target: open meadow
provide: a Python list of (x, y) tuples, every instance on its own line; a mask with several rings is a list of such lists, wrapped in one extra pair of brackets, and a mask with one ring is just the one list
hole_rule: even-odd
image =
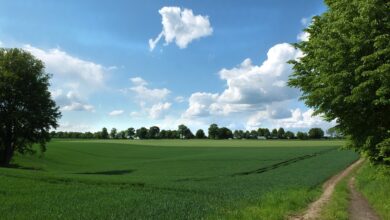
[(13, 163), (19, 166), (14, 168), (0, 168), (0, 211), (2, 219), (185, 219), (250, 218), (280, 219), (302, 210), (320, 194), (323, 182), (346, 167), (358, 158), (357, 154), (349, 150), (339, 150), (344, 142), (329, 140), (315, 141), (209, 140), (68, 140), (54, 139), (48, 145), (48, 151), (42, 156), (17, 155)]

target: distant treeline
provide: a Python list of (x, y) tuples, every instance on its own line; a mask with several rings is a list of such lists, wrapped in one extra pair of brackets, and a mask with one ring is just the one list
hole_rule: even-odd
[[(205, 132), (201, 129), (197, 130), (195, 134), (185, 125), (179, 125), (177, 130), (162, 130), (157, 126), (153, 126), (149, 128), (142, 127), (138, 129), (128, 128), (127, 130), (119, 131), (115, 128), (112, 128), (110, 132), (105, 128), (98, 132), (66, 132), (58, 131), (60, 132), (52, 131), (51, 134), (51, 138), (72, 138), (95, 139), (207, 139), (205, 138), (214, 139), (299, 139), (303, 140), (310, 139), (319, 139), (324, 138), (324, 131), (320, 128), (312, 128), (307, 132), (300, 132), (295, 133), (290, 131), (286, 131), (282, 128), (269, 130), (268, 128), (260, 128), (256, 130), (237, 130), (233, 131), (225, 127), (220, 127), (216, 124), (211, 124), (208, 130), (208, 135), (206, 136)], [(335, 128), (327, 129), (328, 138), (340, 138), (342, 137)]]

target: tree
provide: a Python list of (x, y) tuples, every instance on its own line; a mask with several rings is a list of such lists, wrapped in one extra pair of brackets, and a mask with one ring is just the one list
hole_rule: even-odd
[(157, 139), (159, 137), (159, 133), (160, 131), (159, 127), (155, 126), (151, 126), (153, 127), (150, 127), (148, 133), (148, 137), (151, 139)]
[(136, 130), (136, 135), (139, 139), (143, 139), (147, 138), (148, 133), (148, 129), (144, 127), (142, 127)]
[(168, 138), (167, 135), (167, 131), (165, 130), (161, 130), (159, 134), (159, 138), (162, 139), (164, 139)]
[(235, 130), (233, 134), (234, 138), (237, 139), (242, 139), (244, 137), (244, 133), (243, 130)]
[(201, 129), (197, 130), (197, 131), (195, 135), (196, 138), (198, 139), (202, 139), (206, 138), (206, 136), (203, 130)]
[(225, 127), (221, 127), (223, 128), (219, 128), (218, 131), (216, 139), (226, 139), (233, 138), (233, 134), (231, 130)]
[(252, 130), (250, 133), (250, 138), (253, 139), (257, 139), (259, 135), (257, 131), (256, 130)]
[(312, 23), (305, 31), (310, 35), (309, 40), (294, 44), (306, 55), (297, 60), (289, 62), (293, 64), (294, 72), (287, 83), (291, 86), (299, 88), (303, 93), (302, 99), (310, 107), (314, 109), (316, 115), (322, 114), (327, 121), (336, 120), (338, 129), (350, 137), (350, 146), (367, 156), (374, 162), (390, 164), (390, 154), (382, 154), (382, 148), (387, 145), (379, 144), (390, 138), (390, 45), (390, 2), (386, 0), (342, 0), (334, 1), (326, 0), (329, 9), (322, 15), (314, 17)]
[(263, 131), (264, 136), (267, 138), (269, 138), (271, 136), (270, 132), (268, 128), (265, 128)]
[(309, 139), (308, 138), (308, 136), (306, 132), (299, 132), (301, 131), (297, 132), (297, 135), (296, 135), (298, 139), (303, 140)]
[(284, 139), (285, 137), (285, 132), (283, 128), (282, 127), (278, 129), (277, 133), (277, 137), (280, 139)]
[(286, 137), (284, 138), (290, 139), (294, 139), (295, 137), (294, 133), (290, 131), (287, 131), (284, 136)]
[(120, 139), (126, 139), (127, 137), (127, 131), (121, 131), (117, 133), (116, 137)]
[(112, 139), (116, 139), (117, 137), (117, 129), (116, 128), (112, 128), (110, 134), (110, 138)]
[(208, 130), (208, 137), (211, 139), (217, 139), (218, 137), (218, 129), (219, 129), (217, 124), (211, 124)]
[(33, 144), (39, 144), (41, 152), (46, 151), (46, 144), (50, 139), (50, 129), (58, 127), (57, 121), (61, 115), (58, 108), (52, 98), (48, 89), (50, 76), (44, 70), (44, 64), (29, 53), (19, 49), (0, 49), (0, 166), (8, 166), (15, 152), (16, 151), (22, 154), (27, 153), (34, 153)]
[(277, 129), (273, 129), (271, 133), (272, 138), (277, 138), (278, 134), (278, 133)]
[(320, 139), (324, 137), (324, 131), (320, 128), (311, 128), (308, 133), (309, 138), (314, 139)]
[(104, 139), (108, 139), (109, 138), (109, 134), (108, 133), (107, 128), (103, 127), (101, 133), (101, 138)]
[(133, 138), (135, 134), (135, 129), (131, 127), (127, 129), (126, 134), (129, 139), (133, 139)]
[(186, 126), (182, 124), (183, 125), (179, 125), (178, 127), (178, 131), (177, 131), (179, 134), (181, 139), (189, 139), (194, 137), (194, 136), (190, 129)]

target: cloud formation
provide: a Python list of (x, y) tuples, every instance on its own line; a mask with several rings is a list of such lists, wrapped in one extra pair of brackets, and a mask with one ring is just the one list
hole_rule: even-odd
[(164, 7), (159, 10), (159, 12), (162, 17), (162, 21), (163, 29), (159, 35), (154, 39), (149, 39), (149, 45), (151, 52), (155, 48), (158, 42), (164, 37), (165, 45), (175, 42), (178, 47), (182, 49), (186, 48), (193, 40), (211, 35), (213, 32), (208, 16), (194, 15), (192, 10), (187, 8), (182, 9), (179, 7)]
[(110, 116), (118, 116), (123, 114), (124, 112), (124, 110), (114, 110), (110, 112), (109, 115)]
[(46, 70), (46, 72), (52, 74), (51, 85), (51, 92), (54, 99), (61, 108), (62, 111), (94, 111), (94, 107), (87, 103), (89, 95), (104, 87), (104, 81), (107, 72), (113, 69), (112, 67), (105, 67), (99, 64), (81, 59), (71, 55), (57, 48), (46, 50), (29, 45), (24, 45), (22, 48), (35, 56), (44, 62)]
[(278, 102), (296, 98), (299, 94), (298, 90), (288, 87), (286, 83), (291, 72), (291, 68), (287, 61), (292, 59), (296, 59), (301, 56), (301, 52), (290, 45), (286, 43), (276, 45), (269, 49), (266, 60), (259, 66), (252, 64), (251, 59), (245, 59), (239, 66), (229, 69), (223, 68), (219, 73), (221, 79), (226, 81), (226, 89), (219, 94), (218, 93), (210, 94), (212, 93), (199, 92), (192, 94), (189, 100), (189, 107), (184, 115), (188, 117), (195, 116), (218, 115), (228, 115), (232, 113), (241, 112), (253, 111), (257, 109), (265, 108), (269, 103)]
[[(128, 94), (131, 93), (132, 98), (134, 98), (134, 101), (138, 104), (141, 109), (141, 111), (147, 113), (148, 117), (155, 119), (160, 119), (166, 115), (172, 104), (172, 103), (166, 101), (171, 91), (166, 88), (150, 88), (148, 83), (140, 77), (129, 78), (132, 84), (132, 87), (122, 90), (122, 91)], [(141, 114), (138, 112), (132, 112), (132, 116), (138, 116)]]

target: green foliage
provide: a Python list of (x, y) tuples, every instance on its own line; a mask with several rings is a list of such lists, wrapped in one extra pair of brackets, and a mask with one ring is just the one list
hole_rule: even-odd
[(322, 209), (320, 215), (322, 216), (318, 219), (325, 220), (348, 220), (349, 218), (348, 207), (350, 202), (349, 199), (349, 195), (348, 182), (349, 178), (347, 177), (346, 177), (337, 184), (334, 190), (330, 200)]
[(357, 171), (356, 180), (356, 185), (359, 191), (362, 192), (372, 206), (382, 219), (390, 219), (390, 170), (388, 166), (382, 165), (373, 166), (372, 164), (366, 163)]
[(284, 136), (286, 137), (284, 138), (290, 139), (294, 139), (295, 138), (295, 134), (293, 132), (289, 131), (287, 131)]
[(217, 124), (211, 124), (208, 130), (208, 137), (211, 139), (217, 139), (218, 137), (218, 129), (219, 129)]
[(316, 114), (323, 114), (326, 120), (337, 120), (337, 128), (345, 134), (349, 134), (351, 141), (351, 146), (364, 153), (373, 161), (390, 164), (380, 154), (380, 142), (389, 137), (390, 123), (390, 30), (390, 2), (386, 0), (341, 0), (335, 1), (327, 0), (328, 11), (320, 16), (315, 16), (312, 23), (305, 31), (310, 34), (309, 40), (294, 44), (306, 55), (299, 59), (291, 62), (294, 66), (294, 72), (289, 81), (290, 86), (300, 88), (303, 93), (302, 98), (308, 106), (313, 108)]
[[(344, 143), (340, 141), (266, 141), (248, 140), (244, 141), (228, 140), (158, 140), (112, 140), (54, 140), (49, 143), (50, 150), (41, 158), (34, 156), (17, 156), (15, 162), (25, 169), (0, 169), (0, 211), (2, 219), (19, 219), (27, 217), (31, 219), (55, 219), (59, 218), (76, 219), (210, 219), (260, 219), (282, 219), (293, 212), (304, 209), (319, 193), (322, 182), (340, 171), (358, 157), (354, 152), (336, 150)], [(246, 175), (233, 175), (239, 173), (261, 169), (294, 158), (302, 157), (306, 155), (316, 155), (308, 158), (263, 172)]]
[(277, 137), (280, 139), (284, 139), (285, 137), (285, 132), (283, 128), (279, 128), (277, 132)]
[(136, 130), (136, 135), (139, 139), (143, 139), (147, 138), (148, 134), (148, 129), (144, 127), (142, 127)]
[(117, 137), (117, 129), (116, 128), (112, 128), (110, 134), (110, 138), (112, 139), (116, 139)]
[(101, 134), (100, 134), (102, 139), (108, 139), (109, 138), (109, 134), (108, 133), (107, 128), (103, 127), (105, 128), (102, 128)]
[(57, 120), (61, 115), (58, 108), (52, 99), (48, 89), (50, 76), (44, 70), (44, 64), (29, 53), (19, 49), (0, 49), (0, 165), (7, 166), (12, 158), (15, 151), (23, 154), (28, 152), (31, 153), (35, 152), (32, 147), (33, 143), (38, 143), (43, 153), (46, 148), (46, 142), (50, 140), (49, 129), (57, 127)]
[(153, 126), (149, 128), (147, 137), (151, 139), (155, 139), (159, 138), (160, 128), (156, 126)]
[(311, 128), (308, 133), (309, 138), (312, 139), (320, 139), (324, 137), (324, 131), (320, 128)]
[(197, 130), (197, 131), (195, 135), (196, 138), (198, 139), (202, 139), (206, 138), (206, 136), (203, 130), (201, 129)]
[(135, 134), (135, 129), (132, 127), (131, 127), (127, 129), (126, 133), (128, 138), (133, 139)]
[(308, 138), (308, 136), (306, 132), (297, 132), (297, 138), (301, 140), (307, 140)]

